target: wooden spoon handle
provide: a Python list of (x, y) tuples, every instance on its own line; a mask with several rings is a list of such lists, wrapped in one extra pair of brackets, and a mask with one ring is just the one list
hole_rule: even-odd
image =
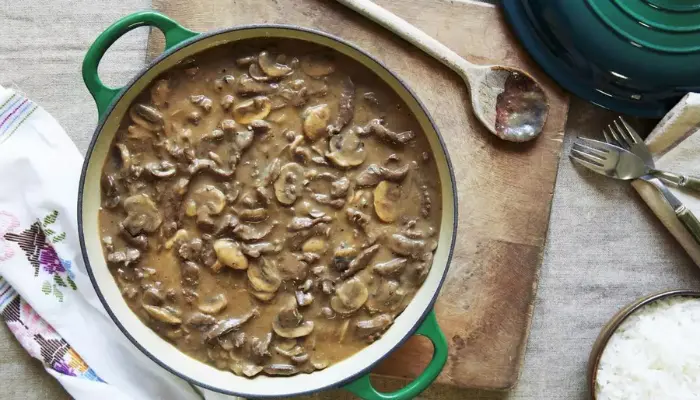
[(464, 78), (467, 78), (468, 71), (478, 67), (470, 63), (449, 48), (401, 18), (369, 0), (336, 0), (340, 3), (383, 26), (401, 37), (452, 69)]

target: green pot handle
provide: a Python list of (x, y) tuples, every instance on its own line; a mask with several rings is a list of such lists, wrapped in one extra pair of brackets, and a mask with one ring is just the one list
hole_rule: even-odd
[(107, 49), (118, 39), (126, 33), (141, 26), (150, 26), (158, 28), (165, 35), (165, 51), (198, 34), (183, 27), (164, 15), (153, 11), (144, 11), (132, 14), (122, 18), (109, 27), (99, 35), (87, 52), (83, 62), (82, 73), (85, 85), (95, 100), (100, 120), (111, 103), (123, 88), (114, 88), (104, 85), (98, 75), (98, 66)]
[(416, 332), (416, 334), (427, 337), (433, 343), (434, 349), (433, 356), (430, 362), (424, 371), (418, 377), (403, 388), (394, 392), (388, 393), (383, 393), (376, 390), (371, 384), (369, 373), (343, 387), (364, 400), (404, 400), (413, 399), (427, 388), (436, 378), (442, 370), (447, 360), (448, 354), (448, 346), (446, 338), (440, 329), (433, 309), (432, 309)]

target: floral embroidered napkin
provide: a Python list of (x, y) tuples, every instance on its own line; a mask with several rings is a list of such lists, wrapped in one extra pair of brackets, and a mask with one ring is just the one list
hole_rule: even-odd
[(0, 87), (0, 313), (10, 329), (28, 353), (42, 362), (48, 373), (55, 377), (75, 399), (198, 399), (202, 396), (191, 386), (158, 366), (135, 348), (118, 330), (106, 314), (95, 293), (83, 265), (77, 233), (77, 196), (82, 157), (64, 131), (48, 113), (23, 95)]

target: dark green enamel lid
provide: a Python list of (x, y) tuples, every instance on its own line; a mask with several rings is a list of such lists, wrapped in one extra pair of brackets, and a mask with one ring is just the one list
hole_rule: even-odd
[(575, 94), (601, 106), (629, 114), (651, 117), (661, 116), (683, 95), (690, 91), (700, 91), (700, 0), (503, 0), (502, 4), (506, 17), (516, 34), (533, 57), (556, 81)]

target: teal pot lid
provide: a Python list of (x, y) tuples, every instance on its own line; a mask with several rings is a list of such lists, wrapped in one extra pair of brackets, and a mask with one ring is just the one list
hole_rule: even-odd
[(646, 117), (661, 117), (687, 92), (700, 90), (700, 0), (501, 0), (506, 19), (519, 39), (531, 55), (549, 75), (570, 92), (595, 104), (621, 113)]

